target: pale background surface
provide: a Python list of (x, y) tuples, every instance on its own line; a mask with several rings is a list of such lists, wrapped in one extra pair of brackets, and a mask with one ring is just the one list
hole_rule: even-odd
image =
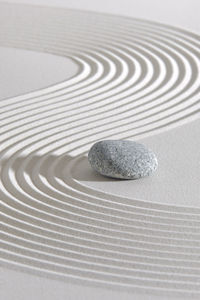
[(120, 0), (116, 1), (112, 0), (107, 1), (105, 0), (100, 1), (84, 0), (73, 1), (73, 0), (30, 0), (14, 0), (12, 1), (3, 1), (9, 3), (24, 3), (44, 5), (53, 6), (58, 6), (76, 9), (88, 10), (100, 12), (109, 13), (147, 19), (168, 24), (185, 28), (199, 33), (200, 27), (198, 16), (199, 7), (200, 5), (198, 0), (174, 0), (176, 1), (171, 0), (165, 1), (167, 2), (156, 0), (139, 0), (141, 1), (133, 0)]
[[(60, 82), (75, 75), (77, 71), (77, 66), (69, 59), (48, 54), (31, 51), (27, 51), (22, 49), (6, 48), (0, 47), (1, 64), (0, 73), (1, 82), (0, 83), (0, 100), (18, 95), (24, 94), (31, 91), (37, 90), (44, 87)], [(54, 71), (56, 66), (56, 72)]]
[[(137, 199), (146, 200), (164, 204), (173, 204), (179, 206), (187, 206), (200, 207), (199, 200), (200, 191), (199, 187), (200, 167), (200, 158), (197, 150), (200, 144), (199, 131), (200, 125), (200, 121), (197, 120), (182, 127), (178, 127), (170, 131), (160, 134), (160, 138), (157, 136), (146, 138), (143, 141), (152, 148), (157, 154), (160, 162), (160, 166), (154, 178), (147, 180), (145, 179), (136, 183), (126, 182), (126, 188), (124, 188), (124, 182), (106, 181), (101, 181), (97, 176), (95, 180), (92, 178), (86, 161), (81, 162), (83, 165), (77, 167), (84, 167), (87, 172), (87, 179), (79, 172), (79, 168), (74, 170), (74, 178), (95, 189), (126, 197), (133, 197)], [(38, 54), (23, 50), (6, 50), (0, 47), (0, 56), (4, 58), (1, 63), (0, 75), (3, 88), (0, 92), (0, 99), (16, 95), (44, 87), (63, 81), (76, 74), (77, 68), (72, 62), (62, 58), (45, 54)], [(125, 0), (121, 1), (43, 1), (34, 1), (3, 1), (6, 2), (36, 4), (56, 6), (110, 13), (152, 20), (183, 28), (199, 34), (200, 30), (199, 14), (200, 8), (200, 3), (198, 0), (188, 1), (157, 1), (153, 0), (141, 1)], [(159, 297), (154, 295), (130, 295), (130, 294), (68, 284), (61, 282), (2, 268), (0, 274), (1, 278), (0, 299), (10, 300), (14, 298), (19, 300), (24, 299), (75, 299), (79, 300), (90, 299), (159, 299)], [(59, 66), (59, 70), (56, 74), (52, 71), (55, 65)], [(24, 64), (18, 64), (18, 59), (23, 56), (24, 58)], [(9, 73), (11, 64), (15, 64), (14, 72)], [(43, 70), (48, 70), (48, 76), (41, 70), (41, 65)], [(12, 89), (9, 85), (12, 79)], [(166, 144), (169, 146), (166, 153)], [(37, 79), (32, 81), (31, 78)]]

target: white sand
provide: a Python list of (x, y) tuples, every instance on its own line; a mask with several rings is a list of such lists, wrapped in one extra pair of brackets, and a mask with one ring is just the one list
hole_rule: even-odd
[[(200, 191), (199, 184), (199, 111), (200, 107), (199, 72), (199, 37), (189, 32), (140, 20), (62, 9), (1, 4), (0, 15), (0, 45), (10, 49), (14, 47), (27, 50), (1, 50), (5, 59), (2, 65), (7, 70), (4, 80), (0, 106), (0, 132), (1, 150), (0, 154), (1, 244), (0, 260), (1, 268), (1, 280), (0, 299), (31, 299), (35, 292), (35, 299), (54, 299), (57, 288), (56, 298), (64, 299), (104, 299), (158, 299), (199, 296), (199, 249), (200, 245), (199, 232), (200, 219), (199, 200)], [(86, 156), (88, 150), (95, 141), (107, 138), (119, 138), (139, 140), (151, 148), (159, 157), (159, 170), (151, 177), (136, 181), (114, 181), (96, 175), (89, 169)], [(196, 18), (190, 19), (191, 1), (184, 14), (191, 20), (184, 23), (181, 16), (169, 17), (169, 24), (183, 24), (192, 31), (196, 31), (199, 18), (197, 9)], [(16, 66), (10, 77), (8, 61), (10, 56)], [(47, 69), (48, 77), (42, 71), (39, 75), (38, 60), (41, 61), (41, 70)], [(160, 20), (157, 15), (149, 12), (150, 19)], [(59, 73), (53, 74), (59, 67)], [(35, 52), (43, 53), (35, 56)]]

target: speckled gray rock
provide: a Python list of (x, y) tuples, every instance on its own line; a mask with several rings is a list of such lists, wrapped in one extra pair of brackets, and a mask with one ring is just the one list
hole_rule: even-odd
[(155, 171), (158, 165), (157, 159), (154, 153), (143, 145), (132, 141), (126, 140), (104, 140), (94, 144), (90, 150), (88, 155), (88, 159), (91, 166), (94, 170), (103, 175), (114, 178), (127, 179), (136, 179), (150, 175), (154, 171)]

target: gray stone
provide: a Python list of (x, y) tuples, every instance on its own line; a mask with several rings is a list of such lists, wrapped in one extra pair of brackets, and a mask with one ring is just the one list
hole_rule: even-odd
[(103, 175), (114, 178), (125, 179), (136, 179), (150, 175), (154, 171), (155, 171), (158, 165), (157, 159), (154, 153), (143, 145), (132, 141), (126, 140), (104, 140), (94, 144), (91, 148), (88, 155), (88, 159), (91, 166), (94, 170)]

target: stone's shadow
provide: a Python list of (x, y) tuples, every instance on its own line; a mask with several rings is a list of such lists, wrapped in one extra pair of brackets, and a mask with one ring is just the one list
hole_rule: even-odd
[(104, 176), (100, 174), (91, 168), (90, 164), (89, 164), (87, 156), (84, 156), (80, 158), (79, 163), (77, 163), (73, 171), (73, 176), (72, 176), (75, 180), (79, 181), (98, 182), (105, 182), (122, 181), (126, 181), (128, 180), (113, 178), (105, 176)]

